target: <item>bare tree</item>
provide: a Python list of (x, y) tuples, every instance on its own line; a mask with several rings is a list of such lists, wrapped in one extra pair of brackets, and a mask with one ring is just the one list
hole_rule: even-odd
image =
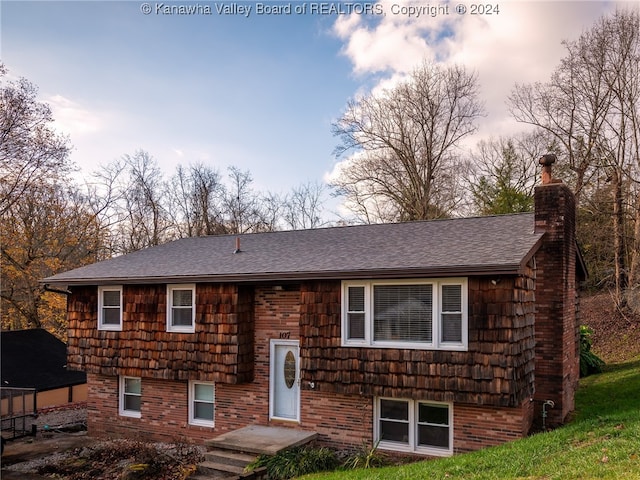
[(461, 140), (476, 131), (475, 121), (483, 115), (484, 109), (478, 99), (477, 77), (460, 66), (445, 67), (435, 64), (424, 63), (398, 85), (379, 94), (370, 94), (349, 102), (341, 118), (333, 124), (333, 133), (342, 141), (336, 149), (337, 157), (349, 152), (356, 152), (345, 163), (339, 178), (332, 183), (339, 193), (345, 196), (350, 207), (363, 221), (399, 221), (437, 218), (449, 215), (460, 200), (459, 176), (456, 163), (461, 161), (456, 152)]
[[(624, 303), (623, 293), (627, 286), (628, 264), (625, 241), (625, 200), (630, 199), (625, 189), (629, 178), (638, 181), (640, 114), (640, 13), (632, 10), (620, 10), (611, 16), (602, 18), (580, 36), (578, 40), (564, 43), (568, 53), (553, 74), (550, 82), (516, 86), (509, 100), (512, 113), (517, 120), (540, 128), (552, 135), (561, 147), (569, 169), (573, 174), (573, 190), (580, 201), (585, 187), (603, 177), (610, 183), (613, 221), (611, 242), (615, 252), (614, 279), (617, 301)], [(639, 253), (634, 248), (632, 257), (637, 259)], [(640, 208), (636, 208), (637, 222), (640, 218)], [(640, 227), (636, 230), (640, 246)], [(638, 198), (629, 203), (637, 203)]]
[(121, 254), (164, 243), (173, 238), (172, 226), (166, 205), (166, 186), (162, 172), (157, 163), (149, 153), (143, 150), (139, 150), (132, 155), (126, 155), (103, 168), (99, 176), (103, 179), (104, 183), (111, 186), (114, 202), (111, 208), (114, 217), (112, 230), (114, 238), (112, 242), (115, 253)]
[(185, 168), (178, 164), (170, 183), (169, 198), (172, 206), (171, 211), (172, 219), (180, 237), (186, 237), (221, 234), (225, 232), (223, 207), (224, 189), (220, 175), (216, 170), (199, 163)]
[[(36, 100), (37, 88), (23, 77), (15, 82), (1, 83), (0, 88), (0, 215), (5, 214), (11, 207), (33, 185), (45, 181), (49, 181), (55, 177), (59, 178), (69, 171), (70, 167), (68, 156), (71, 149), (68, 138), (55, 133), (52, 128), (53, 118), (49, 106)], [(0, 63), (0, 82), (7, 73), (5, 66)]]
[(226, 188), (223, 202), (225, 209), (225, 224), (227, 233), (238, 234), (265, 231), (270, 231), (273, 227), (273, 223), (264, 212), (262, 198), (252, 187), (253, 179), (249, 171), (243, 171), (236, 167), (230, 167), (228, 176), (230, 185)]
[(322, 217), (323, 197), (326, 188), (322, 183), (316, 182), (307, 182), (294, 188), (284, 201), (284, 221), (289, 228), (294, 230), (301, 229), (311, 229), (321, 227), (323, 223)]

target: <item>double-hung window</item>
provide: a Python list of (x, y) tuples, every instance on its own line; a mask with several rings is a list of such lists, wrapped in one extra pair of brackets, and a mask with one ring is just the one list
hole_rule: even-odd
[(172, 332), (176, 332), (191, 333), (195, 332), (195, 305), (196, 289), (195, 284), (180, 284), (176, 285), (167, 285), (167, 331)]
[(203, 382), (191, 381), (189, 384), (189, 423), (191, 424), (210, 427), (214, 427), (214, 384), (210, 382)]
[(448, 279), (381, 281), (343, 281), (343, 312), (342, 333), (343, 345), (454, 350), (467, 350), (467, 281), (463, 278), (452, 278)]
[(120, 378), (119, 393), (119, 412), (121, 416), (125, 416), (139, 418), (141, 417), (141, 401), (142, 391), (141, 378), (135, 377), (122, 376)]
[(377, 398), (375, 412), (375, 437), (381, 448), (410, 452), (415, 452), (443, 456), (449, 455), (453, 453), (452, 405), (445, 403), (436, 403), (403, 399)]
[(98, 289), (98, 330), (104, 330), (122, 331), (122, 286), (100, 286)]

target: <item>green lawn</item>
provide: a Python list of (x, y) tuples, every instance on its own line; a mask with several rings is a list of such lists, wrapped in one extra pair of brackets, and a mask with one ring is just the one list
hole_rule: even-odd
[(576, 398), (576, 415), (574, 421), (564, 427), (551, 432), (537, 434), (522, 440), (480, 451), (444, 459), (425, 461), (398, 467), (352, 470), (305, 476), (305, 480), (392, 479), (565, 479), (640, 479), (640, 359), (632, 362), (608, 366), (604, 373), (582, 379)]

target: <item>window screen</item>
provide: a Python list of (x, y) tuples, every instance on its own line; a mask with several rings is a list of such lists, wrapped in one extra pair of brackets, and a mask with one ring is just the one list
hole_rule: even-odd
[(213, 385), (207, 384), (196, 384), (194, 386), (194, 398), (193, 415), (194, 419), (213, 421), (214, 407), (214, 389)]
[(442, 318), (442, 342), (462, 342), (462, 285), (442, 285)]
[(102, 323), (106, 325), (120, 325), (120, 290), (103, 290), (102, 293), (103, 297), (102, 310)]
[(445, 405), (433, 405), (420, 403), (418, 406), (418, 445), (449, 449), (449, 408)]
[(432, 285), (427, 284), (419, 285), (374, 285), (374, 340), (381, 341), (432, 342)]
[(405, 401), (381, 399), (380, 404), (379, 426), (380, 432), (380, 439), (384, 441), (390, 441), (404, 443), (409, 443), (409, 403)]
[(172, 326), (191, 326), (193, 318), (192, 310), (193, 306), (192, 290), (180, 289), (174, 289), (172, 292)]
[(363, 286), (348, 287), (348, 310), (347, 314), (348, 320), (348, 329), (347, 333), (349, 339), (365, 339), (365, 287)]

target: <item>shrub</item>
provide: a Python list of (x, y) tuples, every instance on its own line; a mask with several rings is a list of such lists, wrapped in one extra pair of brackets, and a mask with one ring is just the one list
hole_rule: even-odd
[(602, 372), (605, 362), (594, 353), (591, 350), (592, 344), (591, 335), (594, 333), (592, 329), (585, 325), (580, 325), (580, 376), (585, 377), (592, 374)]
[(362, 447), (354, 453), (348, 456), (343, 463), (344, 468), (348, 469), (367, 468), (371, 468), (383, 466), (387, 463), (386, 458), (382, 453), (377, 451), (379, 441), (370, 447), (365, 443), (363, 443)]
[(252, 470), (264, 466), (267, 470), (268, 478), (275, 480), (284, 480), (289, 479), (307, 474), (336, 469), (339, 463), (334, 452), (327, 448), (315, 448), (307, 446), (289, 449), (272, 456), (265, 455), (261, 455), (253, 462), (247, 466), (247, 470)]

